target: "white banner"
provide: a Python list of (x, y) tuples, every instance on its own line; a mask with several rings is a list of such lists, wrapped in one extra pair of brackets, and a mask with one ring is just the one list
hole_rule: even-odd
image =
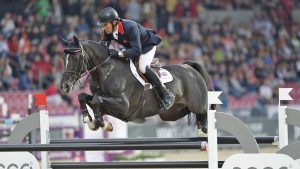
[(279, 88), (279, 101), (284, 100), (293, 100), (289, 94), (290, 92), (293, 88)]
[(219, 98), (220, 94), (221, 96), (222, 91), (209, 91), (208, 94), (208, 104), (223, 104), (221, 100)]
[(19, 169), (41, 169), (37, 160), (31, 153), (27, 152), (0, 152), (0, 168), (6, 169), (10, 169), (14, 168)]

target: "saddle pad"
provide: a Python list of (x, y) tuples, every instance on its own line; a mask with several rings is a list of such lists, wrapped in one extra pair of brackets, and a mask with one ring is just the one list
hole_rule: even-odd
[[(160, 67), (159, 73), (160, 71), (160, 79), (162, 82), (163, 83), (167, 83), (172, 81), (173, 79), (173, 77), (169, 71), (165, 69), (161, 68)], [(131, 59), (130, 61), (130, 68), (132, 73), (140, 83), (144, 86), (145, 86), (145, 82), (140, 76), (138, 73), (134, 64)], [(152, 87), (152, 85), (150, 85), (150, 90)]]

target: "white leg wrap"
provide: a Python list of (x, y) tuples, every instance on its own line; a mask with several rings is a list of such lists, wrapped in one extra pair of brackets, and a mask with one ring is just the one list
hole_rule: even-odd
[(198, 129), (197, 133), (198, 131), (198, 136), (201, 137), (208, 137), (207, 133), (205, 133), (201, 130), (203, 129)]

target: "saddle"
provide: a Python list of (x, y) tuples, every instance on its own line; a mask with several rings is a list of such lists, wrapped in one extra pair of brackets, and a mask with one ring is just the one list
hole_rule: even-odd
[[(172, 81), (173, 79), (173, 77), (171, 73), (167, 70), (162, 67), (160, 63), (158, 58), (154, 58), (150, 66), (157, 74), (162, 82), (163, 83), (167, 83)], [(139, 82), (144, 86), (146, 85), (144, 84), (149, 84), (149, 82), (145, 75), (139, 70), (139, 59), (133, 59), (135, 60), (130, 60), (130, 68), (132, 73)], [(151, 88), (152, 88), (151, 84), (150, 87)]]
[[(151, 66), (152, 69), (156, 72), (159, 77), (161, 77), (160, 73), (159, 69), (160, 71), (161, 66), (160, 62), (158, 58), (153, 58), (153, 59), (150, 66)], [(139, 58), (136, 58), (134, 62), (134, 64), (140, 77), (146, 82), (148, 82), (148, 80), (140, 70), (139, 67)]]
[[(134, 76), (144, 87), (142, 95), (140, 101), (134, 114), (128, 119), (134, 119), (138, 113), (143, 111), (143, 109), (145, 102), (145, 98), (149, 89), (153, 88), (153, 87), (149, 82), (148, 80), (140, 70), (139, 67), (139, 58), (137, 58), (133, 60), (130, 60), (130, 67), (131, 71)], [(151, 63), (151, 67), (157, 74), (162, 82), (163, 83), (167, 83), (172, 81), (173, 80), (173, 76), (171, 74), (168, 70), (162, 68), (158, 58), (154, 58)]]

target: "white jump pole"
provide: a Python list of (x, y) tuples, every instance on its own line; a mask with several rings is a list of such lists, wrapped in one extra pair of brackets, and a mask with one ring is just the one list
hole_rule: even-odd
[(32, 94), (28, 94), (28, 109), (31, 110), (32, 108), (33, 101), (33, 97)]
[(8, 112), (8, 107), (6, 103), (5, 102), (5, 101), (4, 97), (0, 97), (0, 105), (2, 105), (2, 112), (3, 116), (7, 116)]
[(217, 137), (216, 118), (215, 116), (216, 110), (211, 110), (210, 107), (213, 104), (222, 104), (218, 97), (223, 92), (210, 92), (209, 90), (208, 95), (208, 112), (207, 110), (208, 116), (208, 161), (209, 169), (214, 169), (218, 168), (218, 152)]
[(279, 124), (278, 129), (279, 127), (279, 150), (287, 145), (288, 145), (288, 132), (287, 117), (286, 110), (287, 106), (284, 105), (284, 106), (281, 105), (281, 101), (288, 100), (293, 100), (290, 96), (289, 94), (292, 89), (293, 88), (279, 88), (279, 95), (278, 112), (278, 118)]
[[(40, 110), (39, 115), (40, 113), (40, 130), (41, 144), (49, 144), (50, 140), (49, 134), (49, 121), (48, 110)], [(50, 168), (49, 157), (49, 152), (47, 151), (42, 151), (41, 154), (41, 167), (42, 169), (46, 169)]]

